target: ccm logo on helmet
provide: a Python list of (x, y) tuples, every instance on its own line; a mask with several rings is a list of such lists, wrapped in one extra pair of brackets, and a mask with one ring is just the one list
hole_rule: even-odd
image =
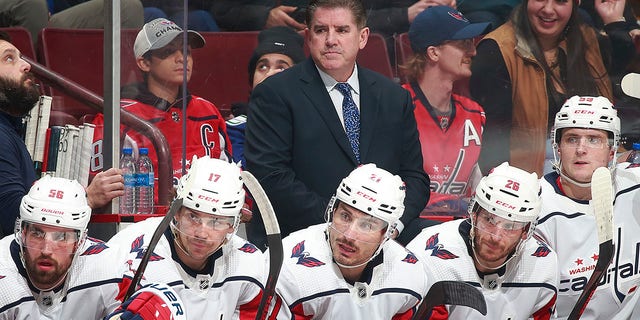
[(359, 196), (363, 197), (365, 199), (369, 200), (373, 202), (376, 202), (377, 200), (369, 195), (361, 191), (357, 191), (356, 194)]
[(575, 109), (574, 114), (587, 114), (589, 115), (594, 114), (596, 113), (591, 110), (581, 109), (577, 110), (576, 111)]
[(497, 200), (496, 203), (496, 205), (510, 209), (515, 209), (516, 207), (514, 206), (499, 200)]
[(204, 200), (205, 201), (217, 203), (219, 200), (212, 197), (202, 195), (198, 195), (198, 199)]

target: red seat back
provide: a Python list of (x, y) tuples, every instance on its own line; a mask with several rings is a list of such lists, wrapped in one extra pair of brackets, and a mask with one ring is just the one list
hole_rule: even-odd
[(11, 37), (11, 41), (14, 46), (24, 55), (34, 60), (36, 59), (36, 55), (35, 48), (33, 44), (31, 35), (28, 30), (22, 27), (8, 27), (4, 28), (0, 28), (0, 31), (4, 31)]
[[(40, 34), (40, 44), (39, 48), (40, 60), (49, 69), (60, 74), (99, 95), (103, 97), (104, 57), (103, 53), (104, 43), (103, 29), (66, 29), (44, 28)], [(133, 44), (138, 31), (130, 29), (121, 31), (121, 83), (124, 84), (142, 80), (141, 74), (138, 70), (133, 53)], [(88, 113), (96, 113), (95, 110), (59, 92), (51, 90), (50, 95), (63, 97), (54, 100), (53, 109), (64, 111), (78, 117)]]
[(221, 110), (228, 110), (232, 102), (248, 102), (251, 87), (249, 83), (248, 68), (249, 60), (257, 44), (257, 38), (258, 32), (201, 32), (207, 43), (203, 48), (192, 50), (192, 54), (194, 61), (193, 73), (189, 85), (189, 89), (192, 94), (202, 97), (212, 102)]

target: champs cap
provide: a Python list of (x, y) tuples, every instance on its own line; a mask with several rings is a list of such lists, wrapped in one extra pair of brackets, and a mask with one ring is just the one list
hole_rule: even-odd
[[(145, 24), (137, 35), (134, 45), (134, 53), (136, 58), (141, 57), (148, 51), (162, 48), (168, 44), (182, 33), (182, 29), (172, 21), (162, 18), (158, 18)], [(202, 48), (205, 44), (204, 38), (197, 32), (188, 29), (188, 42), (192, 48)]]
[(473, 38), (482, 34), (486, 33), (490, 26), (490, 22), (471, 24), (459, 11), (447, 6), (434, 6), (426, 9), (416, 16), (410, 27), (408, 34), (411, 46), (414, 53), (423, 53), (427, 47), (440, 45), (447, 40), (460, 40)]

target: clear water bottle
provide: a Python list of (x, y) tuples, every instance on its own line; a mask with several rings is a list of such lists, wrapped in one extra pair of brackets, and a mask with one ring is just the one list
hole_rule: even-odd
[(148, 155), (148, 148), (139, 148), (139, 155), (137, 163), (137, 198), (136, 207), (138, 213), (147, 214), (153, 214), (154, 188), (154, 174), (152, 162)]
[(632, 151), (630, 153), (627, 159), (627, 162), (631, 163), (631, 164), (636, 166), (640, 166), (640, 143), (635, 142), (637, 143), (633, 143)]
[(123, 148), (120, 160), (120, 167), (124, 180), (124, 195), (120, 197), (120, 205), (119, 212), (122, 214), (132, 214), (136, 212), (135, 204), (136, 182), (136, 165), (135, 160), (133, 157), (131, 148)]

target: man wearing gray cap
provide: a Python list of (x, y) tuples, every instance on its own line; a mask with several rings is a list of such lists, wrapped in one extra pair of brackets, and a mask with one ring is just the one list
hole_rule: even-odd
[[(143, 82), (125, 86), (122, 90), (121, 108), (153, 123), (165, 135), (171, 151), (173, 168), (173, 180), (175, 186), (182, 173), (182, 149), (186, 147), (186, 159), (191, 159), (194, 155), (199, 157), (207, 156), (228, 161), (231, 157), (231, 145), (228, 139), (224, 119), (214, 104), (200, 97), (182, 92), (182, 84), (185, 70), (187, 82), (191, 77), (193, 65), (191, 49), (201, 48), (206, 44), (204, 39), (198, 32), (188, 30), (188, 51), (185, 57), (182, 52), (183, 44), (182, 29), (173, 22), (163, 18), (159, 18), (145, 24), (137, 36), (133, 47), (137, 65), (143, 74)], [(139, 147), (149, 148), (149, 155), (156, 170), (158, 161), (155, 149), (149, 139), (140, 133), (124, 126), (120, 129)], [(95, 130), (94, 143), (102, 143), (103, 130)], [(187, 121), (186, 144), (182, 143), (182, 133), (183, 121)], [(98, 126), (104, 123), (103, 114), (99, 114), (93, 122)], [(187, 99), (187, 114), (182, 113), (182, 99)], [(102, 167), (93, 163), (92, 172), (102, 171)], [(184, 71), (184, 59), (188, 60)], [(189, 167), (188, 161), (184, 166)]]

